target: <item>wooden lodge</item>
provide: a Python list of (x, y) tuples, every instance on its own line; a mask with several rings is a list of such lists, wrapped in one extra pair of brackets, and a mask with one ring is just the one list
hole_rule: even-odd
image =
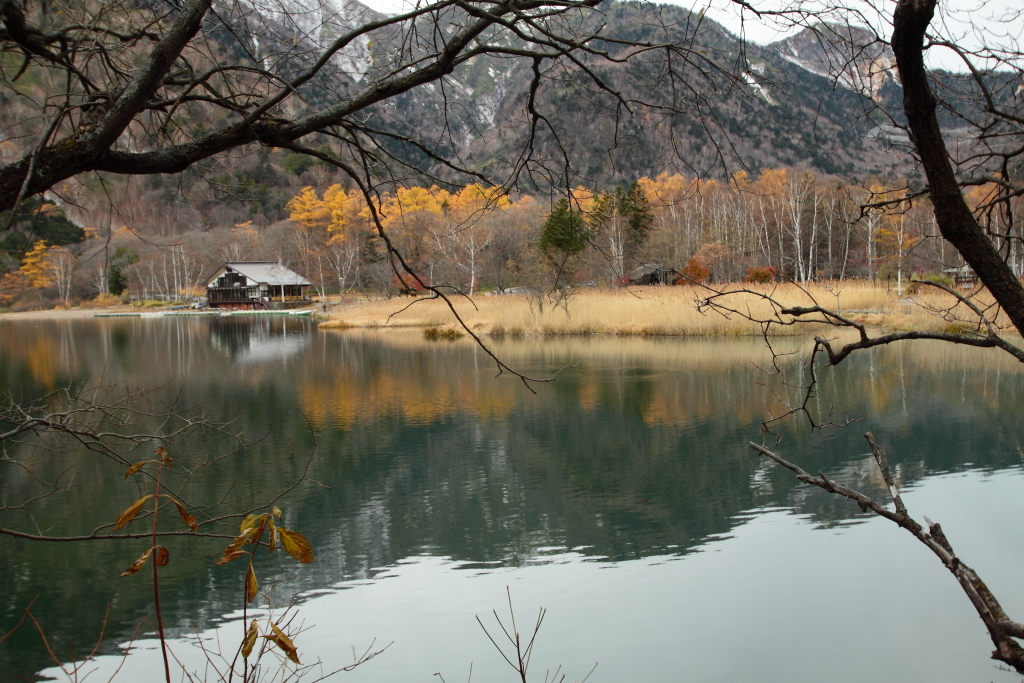
[(210, 308), (286, 308), (299, 305), (311, 299), (306, 293), (311, 283), (299, 274), (276, 262), (227, 262), (206, 282), (207, 301)]

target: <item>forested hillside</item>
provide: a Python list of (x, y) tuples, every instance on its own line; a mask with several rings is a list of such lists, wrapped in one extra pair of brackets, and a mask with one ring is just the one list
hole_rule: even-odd
[[(742, 43), (714, 22), (679, 7), (658, 7), (657, 30), (682, 43), (700, 44), (715, 64), (734, 64), (732, 71), (703, 69), (697, 60), (678, 68), (689, 83), (705, 82), (712, 97), (695, 96), (682, 107), (657, 60), (642, 55), (627, 62), (602, 61), (589, 76), (557, 65), (545, 77), (557, 85), (532, 92), (530, 69), (490, 54), (471, 59), (442, 80), (367, 109), (359, 127), (380, 132), (374, 199), (398, 247), (432, 284), (445, 283), (466, 291), (551, 284), (550, 218), (561, 197), (586, 239), (573, 249), (571, 272), (561, 273), (563, 283), (623, 284), (642, 265), (687, 271), (697, 279), (741, 279), (754, 268), (797, 280), (901, 274), (907, 268), (937, 272), (949, 263), (920, 201), (860, 214), (860, 202), (900, 196), (921, 182), (904, 154), (905, 136), (874, 109), (900, 101), (889, 50), (866, 33), (846, 30), (845, 43), (859, 47), (854, 56), (828, 51), (820, 36), (834, 30), (824, 25), (766, 47)], [(0, 306), (25, 308), (111, 295), (171, 299), (189, 297), (222, 260), (273, 259), (299, 268), (326, 293), (358, 288), (394, 289), (393, 272), (369, 220), (365, 199), (335, 167), (295, 151), (249, 146), (196, 162), (182, 173), (141, 175), (92, 172), (78, 175), (0, 219)], [(347, 97), (388, 69), (383, 57), (398, 49), (384, 37), (350, 44), (302, 91), (306, 104)], [(11, 160), (24, 154), (39, 107), (57, 88), (44, 71), (27, 62), (11, 89), (0, 89), (0, 159)], [(270, 15), (277, 42), (291, 36), (296, 48), (280, 52), (298, 63), (345, 27), (381, 17), (361, 4)], [(608, 38), (641, 43), (655, 38), (655, 26), (637, 3), (608, 2), (602, 9)], [(212, 53), (230, 52), (251, 38), (253, 54), (275, 54), (275, 42), (245, 32), (250, 20), (243, 11), (234, 19), (241, 34), (213, 33)], [(197, 139), (223, 125), (223, 114), (200, 101), (190, 104), (192, 117), (178, 120), (179, 134)], [(651, 217), (642, 232), (624, 233), (620, 199), (631, 186), (640, 188)], [(481, 184), (464, 187), (448, 163), (479, 174)], [(532, 106), (551, 126), (532, 132), (524, 113)], [(332, 151), (331, 137), (316, 133), (306, 145)], [(387, 160), (388, 156), (419, 168), (419, 178)], [(19, 68), (6, 52), (4, 68)], [(314, 203), (335, 204), (317, 214)], [(409, 140), (434, 140), (429, 149)]]
[[(904, 283), (912, 276), (943, 277), (942, 270), (957, 263), (955, 252), (937, 237), (928, 200), (908, 198), (885, 209), (862, 213), (861, 205), (908, 197), (906, 190), (873, 181), (866, 187), (841, 183), (835, 177), (779, 168), (751, 176), (741, 172), (724, 182), (666, 174), (600, 190), (576, 187), (570, 201), (549, 195), (509, 194), (477, 184), (453, 189), (412, 187), (382, 193), (377, 208), (392, 242), (427, 285), (447, 285), (466, 293), (521, 288), (526, 291), (581, 286), (618, 286), (649, 281), (650, 272), (674, 271), (657, 276), (667, 284), (788, 279), (800, 282), (849, 278), (882, 278)], [(201, 293), (204, 279), (224, 261), (265, 260), (282, 262), (307, 276), (318, 294), (332, 296), (357, 289), (389, 296), (421, 284), (397, 280), (362, 194), (334, 184), (300, 188), (282, 204), (287, 219), (263, 226), (255, 219), (166, 234), (143, 235), (125, 225), (104, 234), (94, 228), (81, 231), (58, 219), (60, 208), (46, 202), (37, 213), (48, 218), (40, 234), (63, 235), (64, 242), (38, 240), (0, 279), (0, 304), (17, 310), (117, 296), (163, 301), (186, 300)], [(968, 195), (974, 206), (983, 206), (993, 194), (994, 186), (980, 186)], [(1019, 271), (1024, 263), (1019, 240), (1007, 240), (1011, 265)]]

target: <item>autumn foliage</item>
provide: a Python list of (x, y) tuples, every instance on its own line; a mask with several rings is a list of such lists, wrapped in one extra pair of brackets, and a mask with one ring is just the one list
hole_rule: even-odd
[[(956, 252), (939, 241), (925, 238), (936, 233), (928, 199), (908, 197), (906, 188), (876, 178), (855, 186), (805, 171), (765, 169), (756, 174), (739, 173), (725, 180), (664, 174), (619, 187), (565, 189), (537, 197), (473, 183), (464, 187), (394, 187), (369, 196), (323, 177), (318, 186), (293, 187), (291, 199), (282, 201), (288, 219), (268, 224), (261, 215), (238, 216), (224, 225), (207, 225), (169, 236), (146, 234), (143, 224), (152, 217), (137, 213), (135, 224), (84, 229), (78, 242), (61, 243), (32, 237), (20, 227), (0, 237), (0, 306), (22, 309), (92, 299), (105, 292), (134, 299), (180, 302), (202, 294), (205, 277), (225, 261), (262, 260), (280, 262), (308, 278), (321, 299), (354, 289), (390, 294), (407, 289), (396, 276), (387, 249), (389, 242), (424, 282), (473, 295), (482, 289), (552, 291), (560, 286), (626, 284), (639, 266), (683, 273), (682, 282), (764, 281), (781, 278), (798, 282), (858, 278), (892, 280), (900, 290), (911, 273), (936, 275)], [(980, 184), (965, 195), (1017, 272), (1024, 272), (1024, 236), (998, 212), (991, 211), (992, 186)]]
[(775, 280), (776, 276), (776, 272), (775, 268), (771, 266), (765, 267), (754, 267), (750, 268), (744, 278), (744, 282), (753, 283), (767, 283)]
[(686, 265), (680, 272), (682, 276), (673, 283), (677, 285), (694, 284), (700, 284), (704, 283), (708, 280), (710, 273), (710, 268), (697, 258), (696, 257), (689, 259)]

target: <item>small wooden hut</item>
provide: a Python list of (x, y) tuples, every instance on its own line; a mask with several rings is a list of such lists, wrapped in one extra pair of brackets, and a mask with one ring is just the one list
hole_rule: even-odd
[(651, 285), (670, 284), (679, 276), (675, 270), (663, 268), (660, 264), (654, 264), (652, 265), (643, 265), (635, 269), (627, 276), (628, 285)]
[(942, 272), (953, 278), (957, 287), (961, 289), (973, 289), (978, 283), (978, 277), (969, 264), (965, 264), (959, 267), (946, 269)]

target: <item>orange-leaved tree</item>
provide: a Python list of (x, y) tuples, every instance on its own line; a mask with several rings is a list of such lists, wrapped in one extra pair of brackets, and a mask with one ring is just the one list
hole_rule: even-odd
[(30, 286), (37, 289), (41, 289), (51, 286), (53, 279), (52, 265), (48, 257), (49, 246), (45, 240), (40, 240), (35, 243), (30, 251), (25, 254), (20, 270), (27, 278)]

